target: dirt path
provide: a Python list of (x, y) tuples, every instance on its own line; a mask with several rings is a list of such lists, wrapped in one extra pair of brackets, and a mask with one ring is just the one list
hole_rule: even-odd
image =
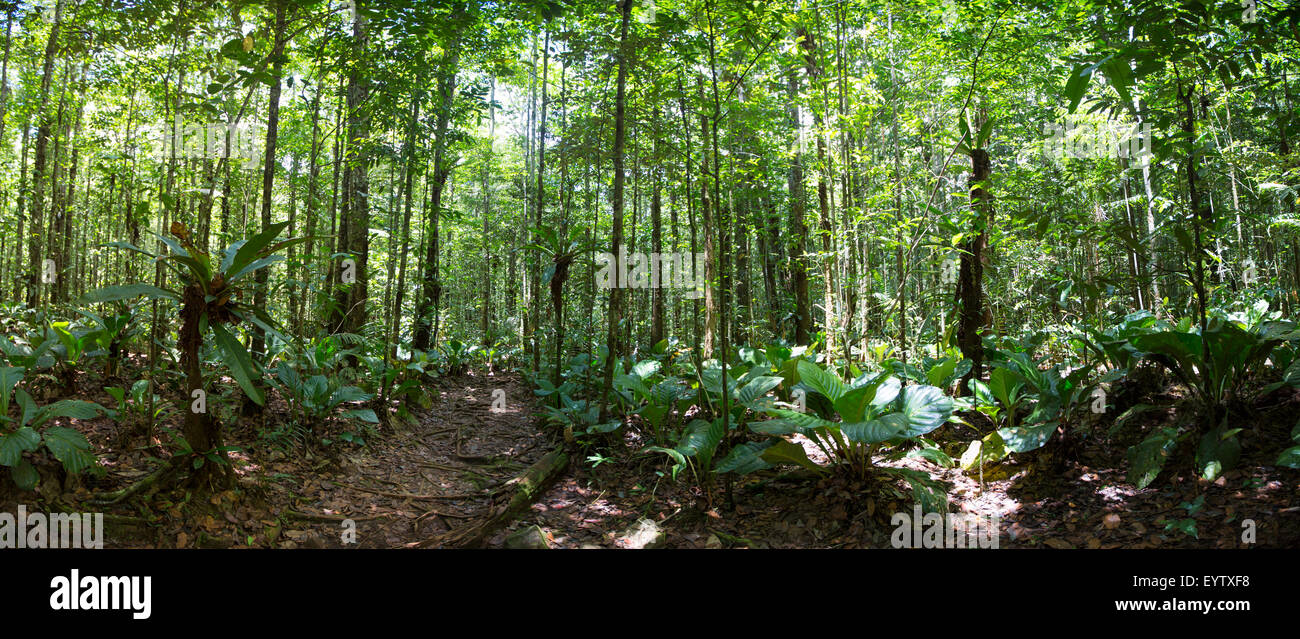
[(356, 546), (368, 548), (413, 547), (422, 541), (486, 515), (494, 490), (546, 453), (548, 443), (531, 414), (534, 409), (532, 395), (517, 376), (505, 375), (490, 377), (473, 373), (455, 379), (435, 381), (430, 389), (436, 396), (431, 410), (418, 416), (418, 422), (383, 438), (348, 456), (339, 469), (321, 474), (295, 493), (305, 499), (294, 506), (296, 524), (277, 545), (288, 548), (303, 544), (319, 547), (344, 546), (341, 519), (350, 518), (356, 525)]

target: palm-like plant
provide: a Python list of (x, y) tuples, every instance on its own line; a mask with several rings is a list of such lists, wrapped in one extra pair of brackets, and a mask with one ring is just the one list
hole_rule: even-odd
[[(262, 389), (254, 383), (255, 367), (249, 353), (227, 327), (246, 321), (288, 342), (265, 311), (242, 302), (252, 287), (247, 276), (282, 259), (276, 252), (295, 243), (306, 241), (306, 237), (274, 242), (289, 223), (285, 222), (272, 225), (250, 238), (233, 243), (223, 251), (219, 262), (195, 246), (188, 230), (183, 224), (173, 223), (170, 230), (175, 239), (158, 236), (171, 252), (165, 255), (156, 254), (125, 242), (116, 242), (108, 245), (146, 255), (169, 268), (179, 277), (183, 285), (179, 291), (141, 283), (101, 288), (86, 295), (81, 303), (110, 302), (142, 297), (180, 302), (181, 326), (177, 344), (186, 381), (186, 395), (180, 403), (188, 406), (196, 391), (203, 390), (200, 350), (207, 334), (211, 334), (222, 360), (233, 377), (250, 399), (260, 405), (265, 401)], [(214, 452), (224, 457), (219, 426), (207, 413), (188, 410), (185, 415), (183, 448), (205, 456)]]
[(549, 285), (556, 330), (553, 382), (555, 386), (561, 385), (561, 366), (564, 337), (563, 306), (563, 287), (569, 276), (569, 269), (577, 256), (591, 249), (592, 244), (581, 237), (581, 232), (576, 228), (558, 232), (553, 229), (545, 227), (535, 227), (530, 230), (537, 240), (524, 248), (537, 251), (551, 258), (551, 262), (543, 273), (542, 282)]

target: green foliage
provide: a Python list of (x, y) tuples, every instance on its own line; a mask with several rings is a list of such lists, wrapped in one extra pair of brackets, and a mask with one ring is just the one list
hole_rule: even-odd
[[(777, 419), (749, 424), (753, 432), (776, 437), (798, 433), (809, 438), (830, 458), (858, 476), (865, 476), (873, 464), (873, 455), (884, 448), (912, 442), (939, 427), (952, 416), (954, 403), (939, 387), (916, 384), (903, 387), (898, 377), (888, 373), (864, 374), (847, 383), (834, 374), (805, 359), (796, 364), (801, 386), (825, 398), (832, 408), (823, 416), (782, 409), (765, 409)], [(766, 467), (777, 461), (785, 461), (782, 448), (776, 453), (768, 453), (765, 458), (759, 451), (743, 450), (736, 456), (762, 457), (763, 465), (750, 460), (733, 460), (738, 470), (750, 471)], [(916, 486), (916, 477), (903, 476)], [(795, 458), (794, 463), (807, 466)]]
[(352, 407), (347, 405), (370, 401), (373, 396), (352, 385), (340, 385), (337, 379), (318, 374), (303, 377), (287, 362), (281, 360), (275, 370), (274, 382), (289, 405), (291, 413), (299, 422), (310, 430), (332, 419), (347, 421), (357, 420), (369, 424), (376, 424), (380, 421), (373, 409)]
[[(75, 429), (62, 426), (45, 426), (49, 421), (58, 418), (83, 420), (96, 418), (105, 409), (96, 403), (79, 400), (62, 400), (39, 407), (26, 391), (16, 387), (23, 379), (25, 370), (18, 367), (0, 367), (0, 465), (10, 468), (12, 481), (22, 490), (33, 490), (39, 478), (35, 468), (22, 454), (37, 451), (43, 447), (62, 464), (67, 472), (76, 474), (88, 470), (102, 472), (85, 436)], [(20, 408), (20, 417), (9, 417), (9, 408), (14, 401)]]

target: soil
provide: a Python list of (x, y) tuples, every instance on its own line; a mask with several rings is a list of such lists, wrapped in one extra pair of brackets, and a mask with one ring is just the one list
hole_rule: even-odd
[[(104, 476), (67, 477), (52, 459), (38, 465), (43, 478), (37, 493), (0, 493), (0, 510), (63, 510), (106, 513), (105, 547), (160, 548), (402, 548), (423, 546), (443, 533), (480, 521), (497, 507), (508, 481), (563, 441), (538, 419), (537, 399), (517, 374), (473, 372), (434, 380), (426, 386), (431, 406), (402, 418), (393, 409), (388, 430), (368, 436), (366, 446), (337, 440), (341, 428), (275, 441), (257, 433), (285, 420), (287, 406), (274, 398), (259, 418), (226, 417), (225, 443), (238, 449), (230, 454), (235, 487), (201, 500), (179, 487), (105, 506), (94, 499), (145, 478), (169, 456), (162, 438), (145, 447), (142, 434), (105, 417), (76, 423), (100, 454)], [(950, 510), (998, 518), (1001, 548), (1227, 548), (1300, 546), (1300, 471), (1272, 465), (1300, 411), (1300, 392), (1286, 391), (1273, 394), (1253, 427), (1244, 432), (1242, 462), (1213, 483), (1196, 479), (1190, 468), (1169, 468), (1151, 486), (1138, 490), (1124, 478), (1124, 448), (1144, 431), (1177, 418), (1169, 409), (1148, 411), (1130, 425), (1136, 433), (1108, 439), (1104, 420), (1076, 425), (1082, 451), (1075, 462), (1044, 463), (1042, 455), (1016, 455), (980, 476), (913, 458), (877, 464), (925, 470), (950, 485)], [(621, 443), (599, 455), (570, 444), (570, 469), (537, 499), (526, 513), (488, 538), (487, 547), (503, 547), (511, 533), (536, 525), (551, 548), (627, 548), (630, 530), (645, 518), (666, 533), (657, 545), (673, 548), (890, 548), (893, 513), (911, 513), (913, 499), (906, 484), (879, 479), (856, 481), (779, 468), (735, 479), (729, 493), (722, 480), (704, 490), (686, 469), (674, 480), (666, 456), (641, 454), (636, 427), (628, 427)], [(97, 375), (80, 375), (75, 393), (56, 393), (113, 405)], [(938, 441), (955, 459), (976, 430), (965, 426)], [(1254, 529), (1255, 542), (1242, 541), (1246, 528)], [(814, 461), (821, 451), (804, 442)], [(331, 444), (300, 444), (326, 438)], [(164, 424), (179, 427), (174, 414)]]

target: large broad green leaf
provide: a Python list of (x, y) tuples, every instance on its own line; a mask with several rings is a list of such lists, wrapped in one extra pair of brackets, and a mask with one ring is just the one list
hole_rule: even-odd
[(805, 360), (799, 360), (797, 366), (800, 378), (803, 383), (824, 396), (833, 403), (842, 397), (848, 389), (847, 385), (836, 376), (813, 363)]
[(938, 386), (943, 385), (948, 378), (955, 372), (960, 358), (952, 357), (948, 357), (936, 365), (929, 369), (926, 373), (926, 379), (931, 385)]
[(1067, 80), (1066, 85), (1064, 90), (1065, 96), (1070, 101), (1069, 112), (1073, 113), (1082, 99), (1088, 87), (1092, 72), (1095, 67), (1085, 63), (1081, 63), (1073, 69)]
[(222, 359), (230, 370), (234, 378), (250, 399), (260, 405), (265, 405), (265, 398), (261, 390), (253, 383), (254, 369), (250, 355), (241, 343), (222, 326), (214, 323), (210, 324)]
[(1300, 446), (1293, 446), (1283, 451), (1279, 456), (1276, 462), (1277, 465), (1295, 469), (1300, 469)]
[(330, 406), (335, 406), (341, 403), (364, 401), (369, 401), (372, 397), (372, 395), (355, 386), (343, 386), (335, 391), (330, 397), (328, 401)]
[(736, 402), (744, 406), (751, 406), (756, 401), (774, 388), (780, 385), (783, 380), (779, 377), (771, 376), (759, 376), (754, 378), (747, 384), (737, 392)]
[(1228, 431), (1222, 428), (1216, 428), (1205, 434), (1199, 442), (1195, 456), (1195, 467), (1206, 480), (1212, 481), (1216, 479), (1226, 470), (1233, 468), (1240, 457), (1241, 447), (1235, 435), (1238, 429)]
[(1018, 374), (1008, 368), (996, 367), (990, 373), (987, 387), (989, 391), (999, 402), (1005, 408), (1011, 408), (1018, 400), (1019, 390), (1025, 385)]
[(290, 389), (293, 393), (298, 394), (302, 385), (302, 380), (298, 373), (285, 361), (281, 361), (278, 365), (276, 371), (276, 376), (279, 381)]
[(661, 367), (661, 363), (657, 360), (650, 359), (639, 362), (632, 368), (631, 374), (643, 380), (648, 378), (658, 372)]
[(764, 461), (773, 464), (780, 464), (784, 463), (797, 465), (824, 475), (827, 471), (810, 460), (807, 456), (803, 447), (788, 441), (781, 439), (762, 452), (761, 456)]
[(128, 300), (143, 296), (152, 299), (169, 299), (179, 301), (179, 297), (176, 293), (157, 287), (145, 284), (130, 284), (128, 285), (108, 286), (87, 293), (79, 300), (78, 304), (88, 304)]
[(906, 416), (907, 426), (902, 435), (907, 438), (923, 435), (939, 427), (953, 414), (953, 400), (936, 387), (927, 385), (911, 385), (903, 390), (901, 400), (901, 414)]
[(1058, 425), (1054, 423), (1044, 423), (1028, 426), (1005, 427), (1000, 429), (996, 432), (1003, 440), (1007, 449), (1013, 452), (1022, 453), (1040, 448), (1045, 445)]
[(908, 420), (906, 415), (902, 413), (890, 413), (879, 418), (863, 422), (859, 422), (840, 424), (840, 429), (846, 438), (856, 443), (875, 444), (905, 436), (908, 426)]
[(0, 407), (7, 409), (9, 402), (9, 396), (14, 387), (23, 379), (25, 369), (21, 367), (15, 367), (5, 366), (0, 368)]
[(727, 456), (719, 462), (715, 469), (717, 473), (733, 472), (742, 475), (770, 468), (773, 465), (763, 458), (762, 453), (769, 447), (775, 444), (775, 440), (767, 442), (747, 442), (733, 448)]
[(372, 424), (378, 424), (379, 420), (374, 410), (367, 408), (363, 409), (356, 409), (344, 411), (341, 416), (345, 418), (351, 418), (358, 419), (364, 422)]
[(999, 461), (1005, 457), (1008, 453), (1005, 443), (1000, 434), (995, 431), (987, 435), (980, 440), (972, 441), (970, 445), (960, 458), (960, 465), (963, 470), (970, 471), (987, 464)]
[(240, 272), (258, 257), (259, 253), (271, 243), (290, 224), (286, 222), (272, 224), (240, 246), (228, 263), (223, 258), (222, 269), (227, 274)]
[(710, 421), (697, 419), (688, 424), (676, 449), (685, 456), (698, 458), (705, 469), (711, 466), (712, 457), (724, 434), (722, 419), (717, 419)]
[(770, 434), (788, 434), (797, 432), (805, 435), (812, 431), (839, 428), (838, 423), (822, 419), (811, 414), (781, 409), (767, 409), (767, 413), (778, 417), (778, 419), (768, 421), (751, 423), (750, 428), (755, 432)]
[(21, 453), (36, 450), (41, 440), (40, 435), (29, 427), (24, 426), (11, 433), (0, 436), (0, 465), (10, 467), (14, 466), (22, 460)]
[(650, 389), (646, 387), (642, 379), (634, 375), (620, 375), (614, 380), (617, 387), (621, 389), (630, 389), (636, 391), (640, 397), (644, 398), (650, 396)]
[(232, 282), (247, 274), (252, 273), (271, 264), (284, 259), (283, 256), (275, 255), (271, 255), (253, 261), (228, 277), (227, 282)]
[(848, 422), (863, 421), (868, 406), (879, 407), (896, 398), (900, 385), (899, 380), (891, 375), (882, 373), (870, 378), (865, 375), (855, 381), (853, 386), (834, 402), (834, 406), (843, 421)]
[(35, 402), (26, 391), (19, 388), (15, 394), (15, 398), (21, 409), (21, 416), (19, 424), (25, 426), (32, 422), (39, 410)]
[(73, 429), (64, 427), (50, 427), (43, 432), (43, 437), (46, 446), (57, 459), (62, 462), (66, 470), (71, 473), (79, 473), (96, 465), (96, 458), (90, 451), (90, 445), (83, 434)]
[(900, 478), (908, 482), (913, 491), (913, 497), (916, 503), (920, 504), (925, 512), (946, 512), (948, 508), (947, 497), (947, 486), (943, 483), (932, 478), (928, 473), (914, 469), (882, 467), (878, 469), (884, 473)]
[(876, 390), (875, 395), (869, 402), (874, 409), (879, 409), (893, 402), (898, 396), (901, 390), (901, 382), (899, 378), (891, 375), (885, 377)]
[(1128, 472), (1128, 480), (1139, 489), (1145, 488), (1154, 481), (1177, 445), (1178, 436), (1177, 431), (1171, 428), (1162, 428), (1137, 445), (1129, 448), (1126, 454), (1130, 463), (1130, 468)]
[(79, 400), (61, 400), (39, 409), (31, 423), (32, 426), (39, 426), (50, 419), (58, 417), (64, 417), (76, 419), (92, 419), (98, 416), (104, 409), (96, 403)]
[[(1200, 336), (1190, 333), (1175, 331), (1168, 331), (1137, 336), (1132, 341), (1134, 347), (1145, 354), (1164, 356), (1180, 368), (1173, 372), (1186, 376), (1190, 379), (1194, 373), (1194, 365), (1203, 360)], [(1165, 361), (1168, 366), (1171, 362)]]
[(11, 468), (11, 476), (16, 486), (25, 491), (30, 491), (35, 489), (39, 479), (39, 475), (33, 466), (25, 459), (20, 461), (17, 465)]
[(662, 404), (667, 408), (671, 408), (672, 403), (682, 396), (685, 387), (677, 378), (668, 378), (654, 386), (651, 392), (651, 401), (655, 404)]

